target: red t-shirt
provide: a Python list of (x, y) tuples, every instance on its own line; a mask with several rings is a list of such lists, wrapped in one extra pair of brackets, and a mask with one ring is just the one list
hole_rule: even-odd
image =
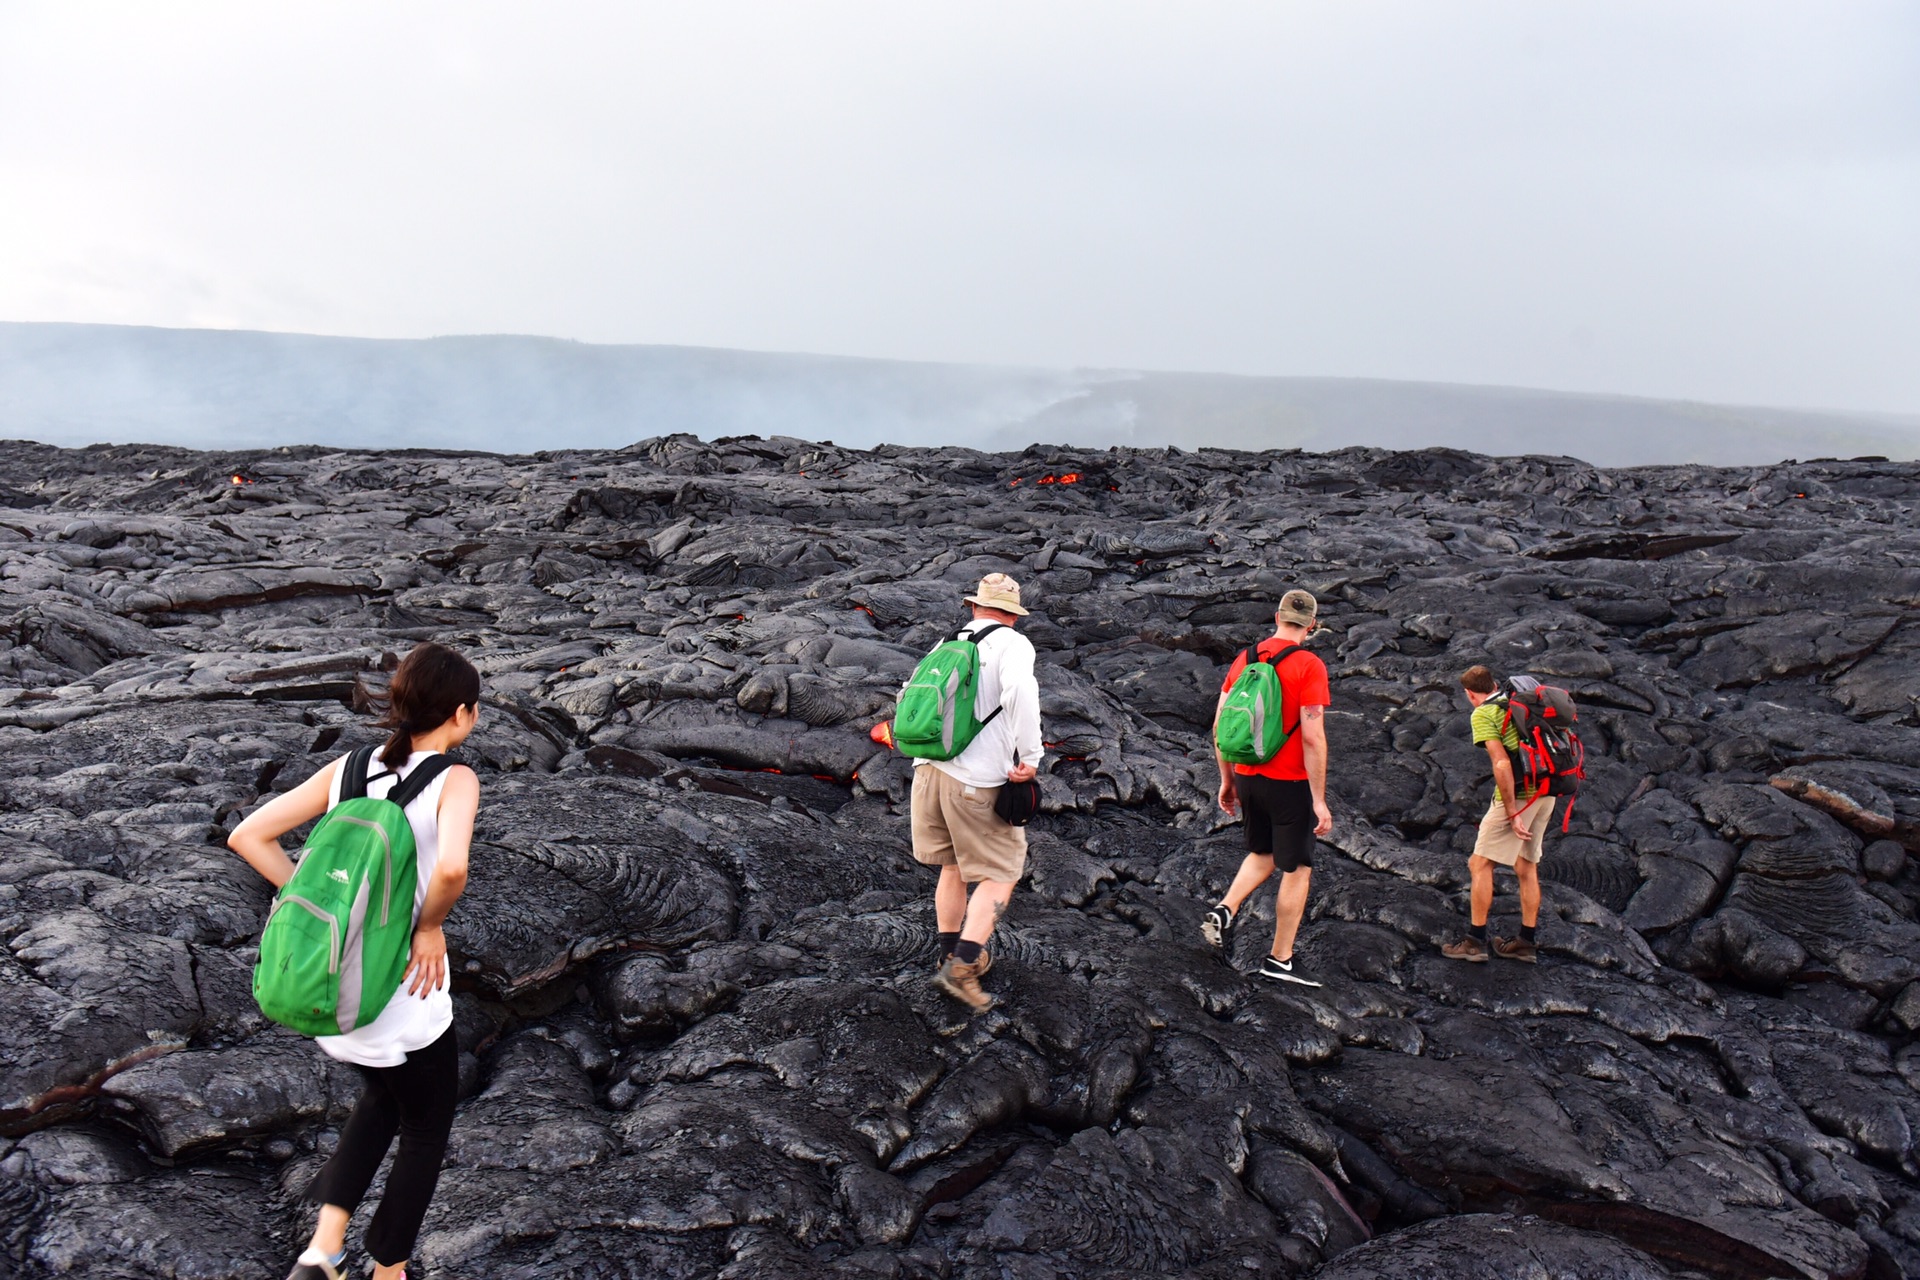
[[(1290, 736), (1274, 758), (1260, 765), (1235, 764), (1235, 774), (1263, 776), (1281, 780), (1308, 780), (1304, 751), (1304, 738), (1298, 731), (1298, 721), (1305, 708), (1330, 706), (1330, 691), (1326, 667), (1320, 657), (1300, 648), (1279, 663), (1277, 673), (1282, 687), (1283, 709), (1289, 720)], [(1262, 658), (1270, 658), (1293, 642), (1270, 636), (1259, 643), (1257, 651)], [(1223, 693), (1230, 688), (1246, 666), (1245, 651), (1235, 657), (1222, 686)]]

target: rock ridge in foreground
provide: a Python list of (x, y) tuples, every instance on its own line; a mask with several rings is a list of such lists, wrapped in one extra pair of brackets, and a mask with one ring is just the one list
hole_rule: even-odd
[[(442, 1277), (1804, 1276), (1920, 1275), (1920, 533), (1920, 465), (1869, 460), (1621, 470), (1459, 453), (844, 449), (783, 439), (663, 437), (614, 452), (516, 455), (290, 449), (242, 453), (0, 444), (0, 1135), (0, 1276), (235, 1277), (276, 1274), (305, 1228), (296, 1197), (331, 1147), (358, 1080), (255, 1014), (247, 985), (267, 889), (222, 843), (241, 814), (371, 734), (361, 710), (408, 645), (430, 636), (462, 647), (486, 674), (488, 710), (463, 752), (484, 785), (471, 888), (451, 920), (465, 1095), (418, 1269)], [(962, 589), (995, 570), (1027, 585), (1049, 751), (1029, 877), (995, 946), (995, 1011), (972, 1021), (932, 989), (931, 882), (908, 852), (905, 763), (867, 738), (919, 653), (959, 620)], [(1231, 970), (1197, 946), (1197, 922), (1237, 865), (1237, 830), (1218, 825), (1206, 731), (1223, 662), (1267, 630), (1273, 599), (1296, 584), (1322, 599), (1337, 830), (1321, 848), (1301, 951), (1327, 980), (1319, 991), (1254, 985), (1271, 899), (1250, 911)], [(1470, 835), (1490, 786), (1452, 679), (1475, 661), (1565, 684), (1580, 700), (1593, 775), (1568, 832), (1549, 841), (1539, 966), (1450, 964), (1436, 952), (1462, 925)], [(1495, 930), (1518, 909), (1503, 881)]]

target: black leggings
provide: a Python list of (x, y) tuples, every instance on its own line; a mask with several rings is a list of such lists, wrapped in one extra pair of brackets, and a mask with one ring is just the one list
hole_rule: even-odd
[(307, 1191), (309, 1201), (355, 1210), (370, 1185), (397, 1132), (400, 1140), (381, 1201), (365, 1234), (365, 1245), (377, 1264), (389, 1266), (410, 1260), (422, 1220), (437, 1185), (458, 1098), (458, 1046), (451, 1026), (432, 1045), (408, 1054), (403, 1064), (392, 1067), (359, 1067), (368, 1082), (341, 1134), (339, 1146)]

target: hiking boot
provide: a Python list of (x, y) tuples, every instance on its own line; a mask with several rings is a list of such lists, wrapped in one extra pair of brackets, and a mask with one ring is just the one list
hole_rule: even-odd
[[(984, 977), (990, 970), (992, 966), (991, 954), (984, 950), (976, 967), (976, 977)], [(936, 966), (936, 974), (952, 958), (953, 952), (948, 952), (941, 960), (940, 965)]]
[(1205, 942), (1226, 957), (1231, 956), (1234, 922), (1234, 913), (1222, 902), (1210, 908), (1202, 917), (1200, 931)]
[(980, 986), (979, 979), (987, 967), (983, 954), (982, 962), (970, 965), (962, 963), (950, 956), (943, 964), (933, 979), (935, 985), (947, 994), (967, 1004), (977, 1013), (992, 1007), (993, 999)]
[(286, 1280), (346, 1280), (347, 1272), (344, 1261), (337, 1267), (328, 1256), (310, 1247), (301, 1254)]
[(1504, 938), (1494, 938), (1492, 945), (1494, 953), (1504, 958), (1531, 964), (1537, 963), (1537, 948), (1535, 943), (1521, 938), (1508, 939)]
[(1446, 944), (1441, 948), (1442, 954), (1448, 958), (1479, 963), (1486, 962), (1489, 958), (1487, 947), (1480, 939), (1469, 936), (1457, 942)]
[(1318, 988), (1323, 984), (1311, 978), (1304, 973), (1296, 960), (1283, 961), (1269, 955), (1257, 972), (1260, 977), (1271, 980), (1290, 983), (1306, 987)]

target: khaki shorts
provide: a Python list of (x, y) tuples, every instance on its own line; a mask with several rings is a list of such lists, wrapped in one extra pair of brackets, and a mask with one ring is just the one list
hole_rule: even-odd
[(1556, 796), (1536, 797), (1522, 812), (1531, 833), (1531, 839), (1523, 842), (1513, 830), (1497, 790), (1493, 802), (1480, 824), (1472, 855), (1512, 868), (1521, 857), (1536, 864), (1541, 861), (1545, 836), (1556, 802)]
[(969, 884), (983, 880), (1017, 882), (1024, 873), (1027, 849), (1026, 830), (1002, 821), (993, 810), (999, 787), (983, 788), (968, 786), (932, 764), (914, 768), (910, 810), (913, 853), (917, 861), (932, 866), (956, 865)]

